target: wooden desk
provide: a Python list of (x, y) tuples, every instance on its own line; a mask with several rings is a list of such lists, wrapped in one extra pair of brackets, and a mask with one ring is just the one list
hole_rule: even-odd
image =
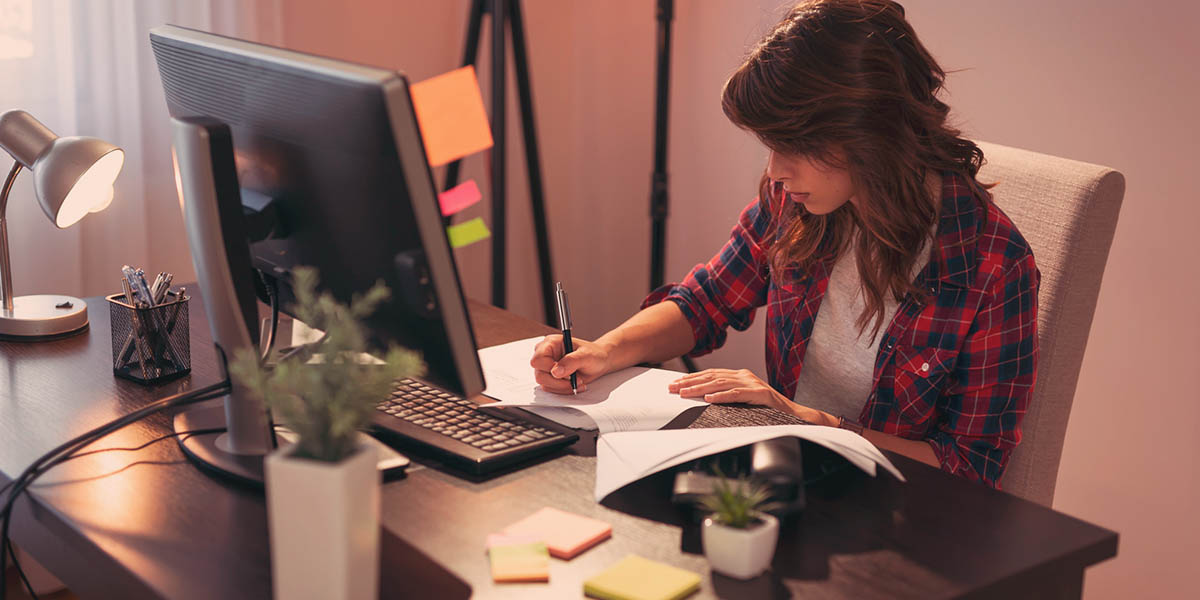
[[(667, 501), (668, 479), (655, 476), (621, 491), (602, 506), (591, 501), (594, 478), (594, 440), (586, 436), (569, 453), (478, 483), (443, 472), (427, 461), (412, 468), (406, 478), (384, 484), (383, 596), (390, 597), (569, 598), (581, 596), (582, 580), (631, 552), (702, 573), (702, 597), (776, 598), (797, 597), (1079, 597), (1085, 567), (1116, 555), (1117, 534), (1028, 502), (957, 479), (904, 457), (889, 455), (910, 482), (854, 476), (835, 489), (810, 489), (809, 506), (800, 517), (785, 524), (772, 573), (745, 583), (709, 573), (693, 527), (684, 527)], [(169, 438), (140, 450), (106, 452), (71, 461), (44, 477), (17, 507), (13, 538), (82, 597), (269, 598), (270, 572), (265, 508), (261, 494), (212, 479), (187, 461)], [(191, 305), (192, 376), (151, 389), (112, 377), (107, 305), (100, 298), (91, 298), (91, 330), (76, 338), (37, 344), (0, 343), (0, 481), (6, 482), (35, 458), (76, 434), (163, 396), (216, 381), (216, 371), (202, 305)], [(492, 584), (483, 547), (484, 536), (547, 504), (611, 522), (614, 537), (569, 562), (553, 560), (550, 584)], [(478, 344), (488, 346), (550, 331), (544, 326), (489, 306), (471, 303)], [(162, 415), (116, 433), (92, 447), (134, 447), (171, 432), (169, 420)], [(709, 407), (694, 426), (741, 419), (762, 420), (762, 411)]]

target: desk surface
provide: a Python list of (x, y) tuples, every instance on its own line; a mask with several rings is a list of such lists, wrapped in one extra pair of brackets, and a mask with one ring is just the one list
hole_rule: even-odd
[[(413, 466), (406, 478), (383, 485), (383, 593), (386, 597), (580, 597), (583, 580), (631, 552), (702, 573), (702, 597), (1010, 597), (1035, 592), (1077, 598), (1085, 567), (1116, 555), (1117, 534), (1029, 502), (964, 481), (898, 455), (888, 455), (910, 481), (905, 485), (886, 477), (853, 476), (835, 489), (812, 490), (805, 513), (785, 525), (771, 574), (744, 583), (709, 573), (694, 527), (685, 526), (666, 500), (667, 478), (653, 477), (620, 491), (602, 506), (591, 501), (595, 464), (593, 439), (585, 435), (569, 452), (483, 482), (468, 481), (426, 461)], [(43, 478), (19, 505), (12, 537), (83, 597), (268, 598), (270, 567), (265, 508), (261, 493), (226, 484), (196, 469), (169, 438), (141, 449), (104, 452), (70, 461)], [(216, 381), (216, 369), (201, 303), (191, 305), (192, 376), (167, 384), (148, 388), (112, 377), (107, 305), (99, 298), (88, 299), (92, 328), (79, 337), (39, 344), (0, 343), (0, 481), (6, 482), (34, 459), (67, 439), (160, 397)], [(547, 504), (611, 522), (614, 537), (571, 561), (552, 561), (550, 584), (492, 584), (482, 544), (485, 536)], [(478, 344), (488, 346), (551, 331), (544, 326), (483, 304), (470, 304)], [(172, 432), (168, 418), (161, 415), (115, 433), (90, 448), (133, 448)], [(710, 406), (691, 426), (764, 421), (763, 411)]]

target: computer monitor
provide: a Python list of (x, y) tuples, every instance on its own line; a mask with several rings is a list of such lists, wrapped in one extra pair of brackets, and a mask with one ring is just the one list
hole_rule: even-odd
[[(149, 38), (160, 72), (170, 115), (180, 124), (227, 124), (237, 177), (216, 175), (214, 196), (238, 196), (250, 218), (224, 230), (249, 237), (248, 260), (236, 240), (226, 239), (224, 253), (215, 255), (232, 268), (230, 300), (215, 308), (254, 319), (246, 310), (246, 291), (257, 275), (237, 263), (249, 260), (252, 269), (278, 284), (280, 304), (285, 311), (294, 299), (290, 285), (290, 270), (301, 265), (317, 267), (322, 287), (344, 302), (381, 279), (393, 292), (368, 323), (379, 345), (394, 343), (419, 351), (428, 366), (428, 381), (468, 397), (483, 391), (484, 383), (472, 330), (405, 76), (394, 71), (354, 64), (169, 25), (152, 28)], [(218, 172), (224, 161), (214, 153), (186, 157)], [(246, 330), (252, 334), (256, 325), (247, 321)]]

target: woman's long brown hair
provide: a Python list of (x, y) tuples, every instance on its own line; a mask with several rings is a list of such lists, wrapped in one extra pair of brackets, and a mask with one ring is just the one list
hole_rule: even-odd
[[(732, 123), (755, 134), (770, 149), (785, 155), (804, 156), (832, 167), (848, 169), (860, 200), (822, 216), (802, 211), (799, 218), (774, 224), (778, 228), (768, 253), (772, 269), (778, 273), (798, 267), (803, 273), (817, 261), (832, 261), (853, 242), (859, 255), (858, 266), (866, 307), (857, 320), (861, 334), (873, 320), (873, 338), (882, 326), (885, 292), (899, 301), (908, 293), (922, 294), (911, 282), (912, 269), (937, 217), (939, 198), (931, 196), (926, 185), (926, 173), (949, 171), (963, 175), (979, 202), (988, 202), (989, 194), (974, 178), (983, 162), (983, 152), (947, 123), (949, 107), (937, 98), (946, 74), (917, 38), (898, 3), (887, 0), (808, 0), (797, 4), (751, 52), (723, 89), (722, 108)], [(764, 173), (758, 197), (763, 210), (771, 210), (771, 200), (780, 194)], [(851, 236), (857, 228), (863, 235)]]

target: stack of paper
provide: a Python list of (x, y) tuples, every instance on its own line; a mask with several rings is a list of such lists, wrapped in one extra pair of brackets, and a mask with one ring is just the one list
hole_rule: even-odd
[(877, 448), (863, 437), (844, 429), (812, 425), (771, 426), (624, 432), (605, 433), (599, 437), (597, 448), (597, 469), (594, 495), (597, 502), (623, 486), (665, 469), (710, 455), (766, 440), (790, 436), (817, 443), (843, 456), (853, 464), (872, 476), (876, 474), (876, 465), (881, 466), (902, 482), (906, 479)]
[(543, 338), (537, 337), (483, 349), (478, 352), (488, 388), (483, 393), (500, 402), (488, 406), (517, 406), (574, 428), (598, 429), (602, 433), (621, 431), (638, 431), (659, 429), (688, 409), (705, 406), (704, 402), (684, 399), (668, 391), (668, 384), (681, 376), (679, 372), (635, 367), (608, 374), (589, 384), (587, 390), (576, 395), (564, 395), (546, 391), (537, 384), (530, 362), (535, 347)]

